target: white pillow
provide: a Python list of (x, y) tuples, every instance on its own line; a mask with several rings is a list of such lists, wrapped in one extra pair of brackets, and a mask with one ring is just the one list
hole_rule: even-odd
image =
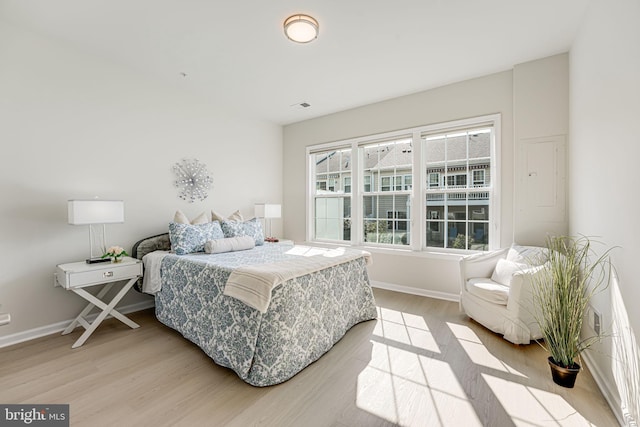
[(211, 240), (206, 242), (204, 247), (206, 253), (214, 254), (219, 253), (236, 251), (247, 250), (255, 247), (255, 240), (250, 236), (239, 236), (237, 237), (226, 238)]
[(193, 225), (204, 224), (210, 222), (208, 215), (204, 212), (203, 212), (193, 219), (189, 220), (187, 216), (181, 211), (177, 210), (174, 216), (173, 223), (185, 224), (189, 224)]
[(231, 214), (228, 218), (224, 218), (224, 217), (213, 210), (211, 210), (211, 216), (213, 221), (218, 221), (222, 222), (224, 220), (228, 220), (239, 221), (241, 222), (245, 220), (239, 210), (237, 210)]
[(528, 246), (524, 246), (513, 244), (508, 251), (506, 259), (516, 263), (526, 264), (532, 266), (540, 265), (546, 261), (546, 249), (541, 247)]
[(510, 286), (512, 277), (514, 273), (523, 269), (527, 267), (527, 264), (518, 263), (504, 259), (500, 259), (497, 263), (493, 273), (491, 277), (491, 280), (497, 283), (501, 284), (505, 286)]

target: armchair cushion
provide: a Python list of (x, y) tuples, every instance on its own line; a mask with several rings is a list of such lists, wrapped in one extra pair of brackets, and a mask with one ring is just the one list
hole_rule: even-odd
[(481, 299), (494, 304), (507, 305), (509, 294), (509, 287), (486, 278), (473, 278), (468, 280), (466, 286), (469, 293)]

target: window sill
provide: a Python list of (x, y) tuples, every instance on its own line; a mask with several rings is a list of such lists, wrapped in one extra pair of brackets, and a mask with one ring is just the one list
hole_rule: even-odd
[(359, 245), (353, 245), (329, 242), (317, 241), (308, 241), (303, 244), (311, 246), (317, 246), (330, 248), (341, 247), (347, 247), (361, 250), (365, 250), (373, 254), (378, 253), (388, 255), (419, 258), (438, 259), (453, 261), (457, 261), (465, 256), (480, 253), (477, 251), (472, 251), (464, 252), (456, 250), (450, 251), (444, 250), (440, 251), (434, 250), (416, 250), (401, 248), (392, 248), (375, 246)]

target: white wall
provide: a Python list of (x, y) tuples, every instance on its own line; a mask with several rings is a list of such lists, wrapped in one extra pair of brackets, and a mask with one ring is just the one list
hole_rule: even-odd
[(567, 53), (516, 65), (514, 69), (514, 136), (515, 146), (514, 219), (515, 241), (532, 245), (545, 246), (546, 234), (563, 235), (568, 234), (568, 217), (566, 195), (568, 189), (566, 151), (569, 128), (569, 59)]
[[(450, 85), (286, 126), (284, 130), (284, 230), (285, 237), (299, 241), (305, 241), (305, 182), (306, 147), (310, 145), (418, 126), (496, 113), (502, 113), (502, 150), (501, 154), (502, 218), (502, 245), (508, 245), (512, 242), (513, 230), (513, 164), (512, 71), (507, 71)], [(459, 292), (458, 256), (441, 256), (431, 257), (417, 256), (403, 257), (384, 252), (375, 251), (373, 264), (369, 269), (371, 279), (376, 282), (397, 285), (419, 294), (447, 297), (455, 297)]]
[[(556, 223), (545, 221), (514, 221), (514, 205), (522, 212), (528, 211), (523, 202), (543, 194), (542, 190), (520, 186), (517, 206), (514, 198), (516, 177), (520, 179), (528, 172), (521, 154), (523, 146), (534, 138), (558, 135), (566, 137), (568, 130), (568, 54), (562, 54), (518, 65), (511, 70), (438, 88), (291, 125), (284, 127), (284, 152), (285, 236), (300, 241), (305, 240), (305, 146), (400, 129), (496, 113), (502, 114), (501, 166), (501, 208), (500, 241), (502, 247), (509, 246), (514, 240), (521, 244), (543, 244), (546, 232), (566, 231), (567, 219), (564, 207)], [(402, 290), (430, 296), (456, 298), (459, 292), (459, 255), (425, 256), (419, 253), (412, 256), (399, 256), (387, 251), (374, 251), (374, 264), (368, 269), (375, 284), (391, 284)], [(538, 172), (540, 177), (554, 175), (555, 169), (545, 165)], [(519, 128), (518, 141), (514, 140), (514, 125)]]
[[(79, 52), (2, 22), (0, 26), (0, 201), (0, 311), (11, 313), (13, 323), (0, 329), (0, 336), (13, 335), (73, 318), (83, 306), (81, 299), (72, 293), (53, 287), (52, 275), (58, 263), (82, 260), (88, 256), (88, 227), (67, 225), (66, 201), (71, 198), (104, 198), (123, 199), (125, 203), (125, 224), (107, 225), (108, 243), (121, 245), (128, 249), (140, 238), (165, 231), (177, 208), (192, 216), (212, 208), (225, 215), (239, 208), (246, 217), (253, 217), (253, 203), (262, 201), (282, 202), (282, 128), (264, 121), (247, 119), (211, 105), (179, 88), (154, 81), (105, 61), (89, 52)], [(214, 181), (207, 200), (190, 204), (178, 199), (171, 166), (183, 158), (197, 158), (208, 166)], [(149, 298), (131, 292), (124, 304), (136, 303)], [(274, 221), (274, 234), (279, 235), (281, 223)]]
[(570, 58), (571, 102), (570, 185), (570, 232), (596, 236), (607, 246), (620, 246), (612, 254), (619, 279), (608, 291), (598, 295), (593, 305), (602, 313), (604, 328), (615, 335), (588, 353), (591, 367), (604, 381), (605, 389), (628, 416), (640, 424), (640, 352), (637, 344), (640, 331), (640, 312), (635, 306), (640, 300), (637, 265), (640, 258), (640, 249), (638, 228), (640, 208), (638, 166), (640, 154), (640, 4), (637, 0), (594, 0), (571, 50)]

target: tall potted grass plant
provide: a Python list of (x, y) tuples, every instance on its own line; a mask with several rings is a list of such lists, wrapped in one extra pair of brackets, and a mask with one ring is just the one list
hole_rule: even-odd
[(593, 249), (591, 240), (587, 237), (549, 236), (547, 239), (548, 257), (540, 273), (534, 276), (533, 291), (533, 298), (536, 309), (534, 316), (540, 327), (544, 342), (537, 341), (550, 353), (549, 361), (554, 382), (565, 387), (572, 388), (580, 368), (580, 352), (602, 339), (602, 330), (597, 334), (586, 337), (581, 336), (584, 317), (592, 296), (608, 286), (611, 267), (609, 256), (611, 249), (606, 250), (602, 255), (597, 255)]

